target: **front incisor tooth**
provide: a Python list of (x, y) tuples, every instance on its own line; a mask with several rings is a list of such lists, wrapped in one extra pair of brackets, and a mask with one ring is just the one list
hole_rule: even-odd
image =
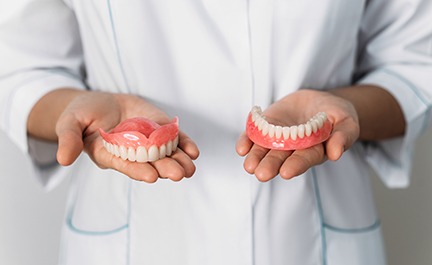
[(158, 148), (154, 145), (152, 145), (148, 150), (148, 161), (152, 162), (158, 160), (159, 158), (159, 152)]
[(297, 133), (298, 137), (301, 139), (303, 139), (305, 135), (305, 126), (304, 124), (300, 124), (299, 126), (298, 124), (297, 130), (298, 128)]
[(136, 161), (136, 152), (134, 148), (133, 147), (129, 147), (128, 150), (128, 160), (132, 162)]
[(286, 140), (290, 137), (290, 127), (286, 126), (287, 127), (283, 127), (282, 130), (283, 136), (285, 141)]
[(281, 138), (283, 129), (282, 130), (282, 126), (275, 126), (275, 136), (277, 139)]
[(160, 146), (159, 149), (159, 158), (161, 159), (165, 157), (167, 153), (166, 150), (167, 152), (167, 148), (165, 144), (164, 144)]
[(145, 147), (141, 146), (139, 146), (136, 151), (136, 161), (139, 162), (147, 162), (148, 160), (148, 153)]
[(312, 132), (312, 127), (310, 123), (311, 122), (307, 122), (305, 125), (305, 134), (307, 137), (311, 136)]
[(297, 135), (298, 127), (296, 126), (291, 126), (290, 129), (290, 137), (292, 140), (296, 140), (297, 139)]

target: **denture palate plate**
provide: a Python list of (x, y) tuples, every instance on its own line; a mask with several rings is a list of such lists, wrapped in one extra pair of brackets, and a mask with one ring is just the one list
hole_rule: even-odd
[(332, 127), (331, 123), (327, 120), (327, 115), (323, 112), (318, 113), (305, 123), (291, 126), (285, 126), (275, 125), (268, 123), (260, 107), (254, 106), (249, 115), (247, 125), (247, 134), (252, 141), (264, 147), (274, 149), (288, 150), (303, 149), (324, 141), (329, 137)]
[(150, 120), (141, 117), (137, 117), (123, 121), (108, 133), (105, 132), (101, 129), (99, 129), (101, 135), (103, 139), (103, 145), (108, 152), (124, 160), (128, 160), (132, 162), (152, 162), (171, 155), (176, 151), (179, 139), (178, 136), (178, 118), (176, 118), (170, 123), (164, 125), (160, 125)]

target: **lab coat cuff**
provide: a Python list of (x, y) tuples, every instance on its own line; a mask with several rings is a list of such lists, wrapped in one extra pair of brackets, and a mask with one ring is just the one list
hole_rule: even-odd
[(427, 102), (423, 99), (419, 90), (410, 82), (401, 75), (395, 72), (386, 70), (382, 70), (371, 73), (357, 83), (362, 84), (376, 85), (385, 89), (393, 95), (400, 105), (405, 118), (406, 124), (405, 132), (404, 136), (381, 141), (364, 143), (366, 160), (371, 167), (388, 187), (395, 188), (400, 188), (407, 187), (410, 182), (410, 176), (412, 165), (413, 153), (416, 140), (420, 134), (424, 132), (427, 126), (429, 108)]
[(51, 91), (64, 87), (70, 87), (80, 89), (85, 89), (85, 85), (78, 79), (68, 75), (51, 73), (43, 73), (39, 72), (30, 78), (27, 76), (19, 86), (15, 87), (13, 91), (10, 95), (7, 102), (9, 106), (6, 110), (7, 113), (4, 127), (7, 135), (18, 147), (24, 154), (28, 154), (32, 161), (33, 171), (44, 188), (48, 190), (56, 186), (61, 180), (66, 171), (64, 168), (59, 166), (56, 160), (56, 156), (57, 144), (47, 142), (32, 138), (27, 135), (27, 123), (28, 117), (33, 107), (40, 98)]

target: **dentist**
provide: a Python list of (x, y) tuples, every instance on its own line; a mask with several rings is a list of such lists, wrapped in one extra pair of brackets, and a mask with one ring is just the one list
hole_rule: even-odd
[[(414, 141), (429, 127), (432, 96), (432, 25), (430, 21), (432, 2), (427, 0), (313, 1), (259, 0), (253, 1), (197, 0), (175, 1), (18, 0), (0, 2), (0, 127), (15, 144), (32, 159), (35, 175), (48, 190), (69, 175), (72, 180), (63, 232), (59, 264), (124, 264), (257, 265), (308, 264), (341, 265), (386, 264), (379, 219), (374, 203), (369, 180), (369, 168), (373, 168), (389, 187), (406, 187), (409, 183)], [(167, 123), (176, 115), (180, 121), (179, 149), (171, 156), (151, 163), (135, 163), (113, 156), (104, 149), (98, 129), (110, 130), (122, 121), (139, 115), (161, 124)], [(303, 150), (289, 151), (269, 150), (253, 144), (244, 133), (247, 115), (253, 105), (261, 105), (269, 122), (281, 125), (302, 124), (319, 111), (325, 112), (334, 127), (328, 141)]]

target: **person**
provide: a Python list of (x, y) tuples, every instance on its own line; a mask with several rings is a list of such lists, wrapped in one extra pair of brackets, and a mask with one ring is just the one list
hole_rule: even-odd
[[(0, 10), (0, 70), (1, 128), (20, 149), (32, 159), (35, 175), (48, 190), (69, 175), (72, 182), (63, 232), (59, 264), (237, 264), (273, 265), (284, 264), (386, 264), (378, 214), (375, 208), (369, 180), (369, 167), (373, 168), (389, 187), (408, 186), (414, 141), (430, 124), (432, 58), (431, 54), (432, 26), (429, 20), (432, 2), (427, 0), (313, 1), (223, 1), (199, 0), (177, 1), (137, 1), (23, 0), (2, 2)], [(105, 151), (97, 129), (110, 130), (125, 119), (140, 116), (164, 125), (178, 115), (181, 129), (178, 150), (170, 157), (148, 163), (139, 163), (122, 160)], [(244, 133), (247, 115), (253, 105), (261, 106), (269, 122), (283, 125), (302, 124), (317, 112), (324, 111), (333, 125), (332, 134), (326, 142), (304, 150), (289, 151), (269, 150), (253, 144)]]

